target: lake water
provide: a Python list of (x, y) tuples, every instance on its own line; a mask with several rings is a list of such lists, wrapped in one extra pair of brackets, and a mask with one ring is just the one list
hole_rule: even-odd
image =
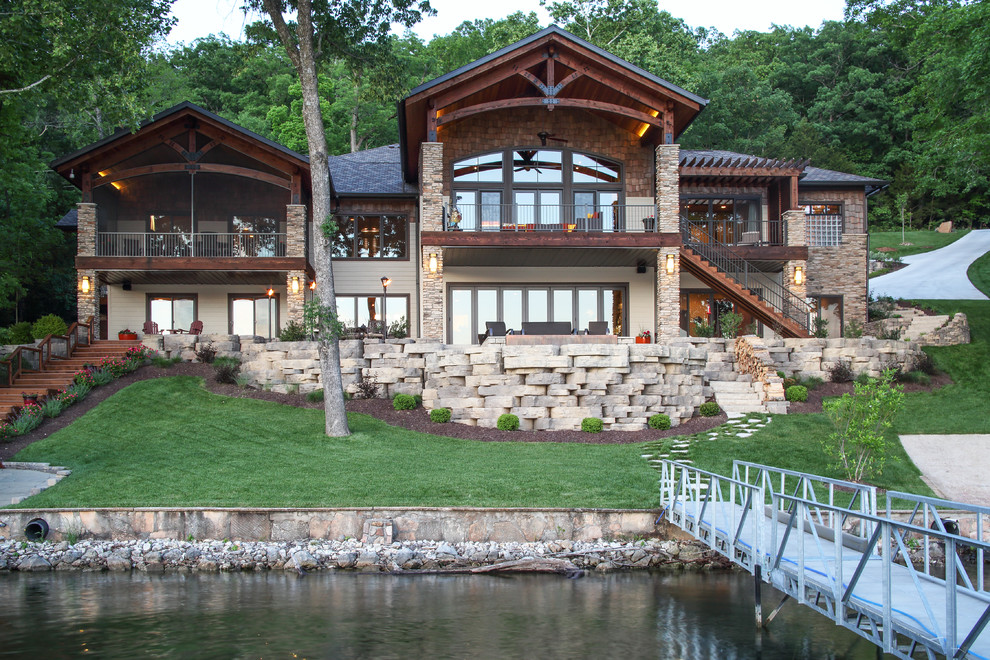
[[(758, 643), (754, 622), (752, 577), (741, 573), (613, 574), (571, 579), (550, 575), (494, 576), (397, 576), (344, 573), (318, 573), (302, 577), (284, 573), (186, 574), (149, 575), (137, 572), (129, 574), (103, 573), (0, 574), (0, 656), (34, 657), (305, 658), (590, 658), (735, 659), (874, 659), (875, 651), (869, 642), (790, 601)], [(776, 605), (780, 596), (764, 586), (764, 615)]]

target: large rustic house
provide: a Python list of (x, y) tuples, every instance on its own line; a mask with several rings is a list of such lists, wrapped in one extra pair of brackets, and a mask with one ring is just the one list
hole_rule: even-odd
[[(579, 332), (590, 329), (626, 337), (648, 331), (656, 340), (706, 331), (726, 310), (741, 313), (745, 330), (807, 337), (818, 317), (827, 319), (829, 335), (839, 335), (847, 321), (866, 321), (867, 199), (886, 182), (812, 167), (807, 163), (725, 152), (680, 150), (677, 139), (709, 102), (644, 71), (554, 26), (412, 90), (398, 105), (400, 144), (330, 158), (339, 232), (331, 244), (339, 315), (349, 328), (370, 328), (405, 320), (410, 336), (438, 338), (451, 344), (479, 342), (491, 321), (519, 330), (525, 322), (558, 321)], [(83, 201), (62, 222), (78, 226), (79, 318), (99, 317), (103, 335), (153, 322), (163, 331), (188, 329), (197, 319), (207, 332), (272, 336), (289, 320), (300, 320), (313, 273), (311, 242), (321, 239), (308, 210), (308, 159), (187, 102), (160, 113), (134, 133), (123, 131), (54, 163), (53, 168), (82, 189)], [(392, 281), (383, 300), (382, 277)]]

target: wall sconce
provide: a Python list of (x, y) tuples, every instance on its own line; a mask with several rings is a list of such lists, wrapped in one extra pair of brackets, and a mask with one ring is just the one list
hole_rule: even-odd
[(675, 258), (674, 254), (668, 254), (666, 258), (666, 264), (665, 268), (668, 275), (673, 275), (675, 271), (676, 265)]
[(314, 280), (310, 282), (309, 287), (310, 290), (315, 291), (316, 289), (316, 281)]
[(87, 276), (83, 276), (81, 282), (81, 289), (82, 293), (90, 293), (90, 278)]
[(438, 259), (436, 253), (430, 253), (428, 263), (429, 272), (435, 274), (438, 269)]
[(300, 287), (299, 279), (297, 276), (293, 276), (291, 282), (291, 290), (293, 294), (298, 294)]
[(273, 288), (269, 287), (266, 292), (266, 294), (269, 298), (273, 297), (275, 293)]
[(804, 282), (804, 270), (802, 266), (795, 266), (794, 273), (794, 283), (797, 285), (802, 285)]

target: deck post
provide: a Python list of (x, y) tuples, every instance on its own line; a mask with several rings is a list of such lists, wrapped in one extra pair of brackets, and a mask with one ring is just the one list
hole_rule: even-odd
[(758, 561), (754, 561), (754, 584), (755, 606), (755, 618), (757, 630), (762, 632), (763, 626), (761, 598), (762, 574), (762, 566)]

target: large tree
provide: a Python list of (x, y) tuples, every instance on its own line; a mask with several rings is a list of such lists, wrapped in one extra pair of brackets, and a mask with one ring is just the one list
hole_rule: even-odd
[[(432, 11), (425, 0), (416, 5), (410, 0), (317, 0), (315, 5), (309, 0), (251, 0), (250, 6), (265, 11), (300, 80), (303, 120), (309, 149), (313, 222), (319, 229), (313, 242), (317, 284), (315, 298), (307, 311), (310, 324), (319, 330), (320, 355), (326, 417), (326, 435), (340, 438), (350, 434), (345, 412), (339, 354), (339, 330), (329, 244), (334, 230), (327, 143), (317, 75), (319, 63), (327, 58), (370, 59), (385, 42), (392, 23), (411, 26), (421, 18), (421, 11)], [(284, 16), (294, 14), (294, 23), (287, 22)]]

